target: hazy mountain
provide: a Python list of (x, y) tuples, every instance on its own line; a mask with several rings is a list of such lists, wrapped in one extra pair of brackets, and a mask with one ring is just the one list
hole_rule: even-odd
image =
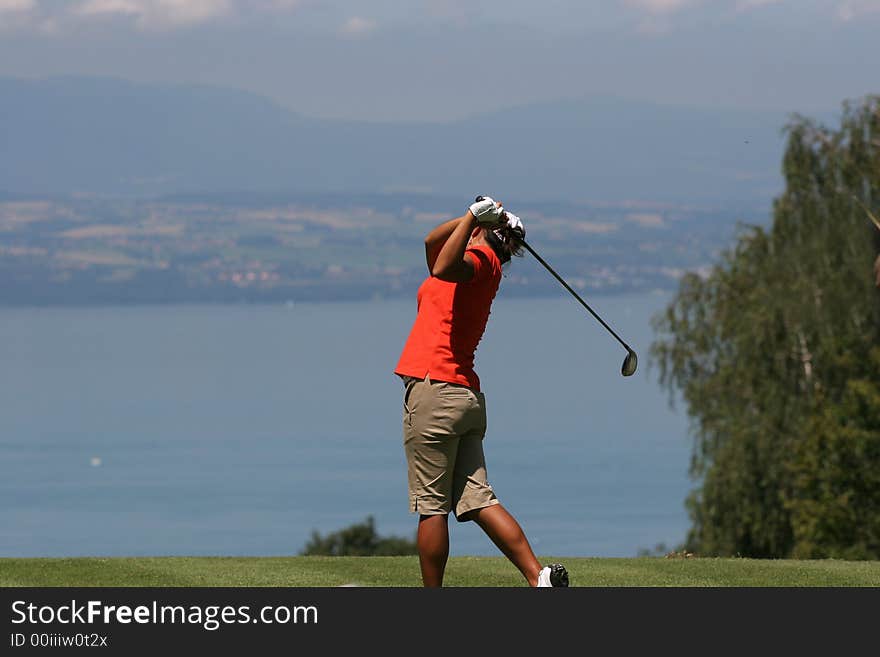
[(293, 192), (377, 192), (408, 189), (458, 195), (479, 190), (509, 198), (593, 200), (653, 199), (682, 201), (769, 199), (781, 190), (780, 163), (784, 142), (781, 130), (788, 118), (783, 113), (704, 110), (598, 98), (525, 106), (451, 123), (388, 124), (323, 120), (298, 115), (260, 96), (233, 90), (193, 86), (144, 85), (112, 79), (62, 78), (35, 80), (0, 78), (0, 192), (36, 194), (88, 193), (135, 196), (189, 192), (204, 193), (283, 190)]

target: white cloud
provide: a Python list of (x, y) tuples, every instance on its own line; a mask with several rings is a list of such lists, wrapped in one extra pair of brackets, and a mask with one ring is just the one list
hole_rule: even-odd
[(14, 29), (29, 25), (32, 21), (32, 13), (35, 8), (35, 0), (0, 0), (0, 30)]
[(700, 3), (702, 0), (622, 0), (624, 5), (642, 14), (638, 19), (635, 26), (636, 32), (646, 35), (657, 35), (667, 33), (672, 27), (672, 17), (679, 14), (685, 9)]
[(736, 12), (745, 12), (754, 9), (758, 9), (767, 6), (779, 4), (786, 0), (737, 0), (735, 7)]
[(838, 4), (836, 15), (838, 19), (844, 22), (849, 22), (866, 14), (876, 13), (880, 13), (880, 0), (847, 0)]
[[(687, 9), (702, 9), (709, 15), (723, 15), (732, 9), (736, 14), (773, 6), (786, 5), (789, 11), (798, 12), (802, 10), (801, 4), (802, 0), (617, 0), (624, 6), (654, 17), (661, 17), (683, 12)], [(811, 8), (816, 9), (828, 16), (834, 16), (843, 21), (848, 21), (867, 14), (880, 13), (880, 0), (814, 0), (808, 4)]]
[(107, 14), (139, 14), (144, 8), (134, 0), (88, 0), (74, 10), (77, 13), (85, 16)]
[(340, 29), (341, 33), (348, 36), (356, 36), (366, 34), (375, 30), (377, 26), (376, 21), (370, 19), (359, 17), (353, 17), (346, 21)]
[(139, 27), (148, 28), (166, 28), (198, 24), (228, 14), (232, 8), (231, 0), (86, 0), (74, 9), (74, 13), (82, 17), (119, 16), (135, 17)]
[(122, 19), (143, 30), (166, 30), (203, 24), (220, 19), (244, 18), (250, 15), (271, 15), (292, 13), (318, 0), (0, 0), (0, 29), (18, 29), (51, 33), (64, 31), (77, 24), (112, 19)]
[[(539, 11), (535, 7), (541, 3), (527, 3), (523, 0), (491, 0), (485, 3), (474, 3), (467, 0), (418, 0), (408, 3), (386, 0), (369, 4), (360, 0), (155, 0), (0, 0), (0, 28), (64, 32), (84, 23), (116, 19), (142, 30), (153, 31), (219, 23), (257, 24), (262, 19), (292, 23), (285, 15), (302, 15), (305, 29), (334, 30), (347, 37), (364, 36), (381, 27), (396, 27), (440, 21), (458, 27), (502, 21), (522, 26), (565, 27), (601, 26), (616, 28), (627, 26), (643, 33), (662, 33), (684, 25), (695, 26), (735, 20), (742, 14), (767, 10), (773, 21), (785, 20), (787, 16), (853, 23), (861, 17), (880, 13), (880, 0), (606, 0), (594, 3), (583, 3), (578, 0), (555, 0)], [(370, 18), (363, 16), (364, 7), (370, 7)], [(573, 17), (569, 23), (564, 18), (567, 12)]]
[(270, 9), (286, 10), (296, 8), (302, 3), (302, 0), (265, 0), (264, 4), (266, 4)]
[(32, 10), (35, 5), (35, 0), (0, 0), (0, 12), (26, 12)]
[[(738, 13), (745, 12), (773, 5), (777, 5), (787, 2), (792, 5), (792, 10), (797, 10), (797, 3), (790, 0), (620, 0), (627, 6), (655, 16), (670, 15), (685, 9), (695, 9), (699, 7), (705, 8), (708, 12), (723, 15), (731, 9)], [(826, 2), (833, 2), (837, 0), (826, 0)]]
[(623, 0), (625, 5), (646, 11), (652, 14), (664, 14), (676, 12), (690, 5), (698, 4), (699, 0)]
[[(842, 2), (875, 5), (880, 4), (880, 0), (617, 0), (618, 4), (630, 11), (630, 17), (636, 16), (635, 31), (645, 34), (659, 34), (666, 33), (683, 24), (695, 25), (734, 21), (744, 14), (763, 11), (772, 7), (781, 8), (789, 15), (796, 16), (808, 11), (812, 14), (830, 18), (835, 14), (836, 6)], [(777, 19), (783, 14), (777, 11)]]

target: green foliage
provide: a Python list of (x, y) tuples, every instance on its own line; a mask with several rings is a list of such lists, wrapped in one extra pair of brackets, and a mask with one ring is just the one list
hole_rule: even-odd
[(772, 227), (742, 226), (738, 241), (704, 279), (692, 273), (682, 279), (675, 299), (653, 322), (657, 336), (650, 353), (672, 398), (679, 392), (687, 406), (694, 440), (690, 474), (699, 484), (686, 501), (692, 522), (686, 548), (704, 555), (736, 555), (757, 557), (818, 556), (880, 557), (880, 485), (872, 472), (880, 472), (877, 390), (880, 383), (880, 367), (868, 356), (880, 339), (880, 291), (874, 287), (872, 267), (879, 246), (865, 209), (876, 215), (880, 197), (880, 97), (868, 97), (858, 106), (845, 104), (840, 129), (835, 132), (798, 116), (788, 126), (788, 142), (783, 164), (787, 188), (775, 202)]
[(364, 522), (355, 524), (324, 536), (313, 530), (310, 540), (299, 554), (303, 556), (386, 556), (413, 555), (418, 553), (415, 541), (395, 536), (381, 537), (377, 534), (373, 516), (368, 516)]
[[(791, 513), (795, 542), (792, 553), (794, 557), (811, 558), (870, 559), (880, 557), (880, 522), (878, 518), (880, 498), (880, 387), (876, 379), (862, 378), (848, 381), (841, 400), (823, 406), (810, 420), (803, 440), (796, 443), (787, 464), (791, 483), (785, 504)], [(880, 372), (880, 347), (872, 349), (870, 361), (875, 372)]]

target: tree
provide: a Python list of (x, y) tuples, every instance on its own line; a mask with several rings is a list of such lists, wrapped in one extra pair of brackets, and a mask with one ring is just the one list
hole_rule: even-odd
[[(880, 557), (880, 522), (878, 516), (880, 476), (880, 387), (875, 379), (861, 378), (848, 381), (840, 401), (822, 406), (810, 419), (802, 440), (796, 442), (787, 463), (790, 488), (786, 494), (785, 504), (791, 515), (794, 542), (792, 553), (794, 557), (857, 559)], [(874, 347), (869, 358), (875, 371), (880, 372), (880, 347)]]
[(415, 541), (396, 536), (381, 537), (376, 533), (374, 518), (369, 515), (364, 522), (351, 525), (336, 532), (329, 533), (326, 537), (316, 531), (312, 532), (311, 539), (300, 553), (302, 555), (346, 556), (383, 556), (412, 555), (418, 553)]
[[(859, 104), (845, 103), (840, 128), (835, 132), (796, 115), (787, 127), (788, 139), (782, 167), (787, 188), (774, 203), (772, 227), (741, 226), (737, 241), (704, 278), (692, 273), (685, 275), (671, 304), (652, 321), (657, 335), (650, 352), (672, 401), (678, 391), (686, 404), (694, 440), (690, 473), (698, 485), (686, 501), (692, 524), (686, 543), (687, 549), (703, 554), (763, 557), (843, 555), (864, 558), (880, 557), (880, 487), (869, 473), (880, 470), (875, 393), (880, 382), (880, 368), (869, 356), (880, 338), (880, 290), (874, 287), (872, 268), (877, 252), (865, 210), (875, 213), (880, 200), (880, 97), (868, 97)], [(859, 508), (844, 514), (846, 506)]]

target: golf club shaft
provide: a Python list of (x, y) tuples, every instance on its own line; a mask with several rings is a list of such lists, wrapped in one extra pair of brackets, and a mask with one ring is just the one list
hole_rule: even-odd
[(556, 278), (565, 288), (569, 292), (614, 336), (629, 352), (633, 351), (616, 333), (564, 280), (554, 271), (550, 265), (546, 262), (522, 239), (518, 238), (518, 242)]

